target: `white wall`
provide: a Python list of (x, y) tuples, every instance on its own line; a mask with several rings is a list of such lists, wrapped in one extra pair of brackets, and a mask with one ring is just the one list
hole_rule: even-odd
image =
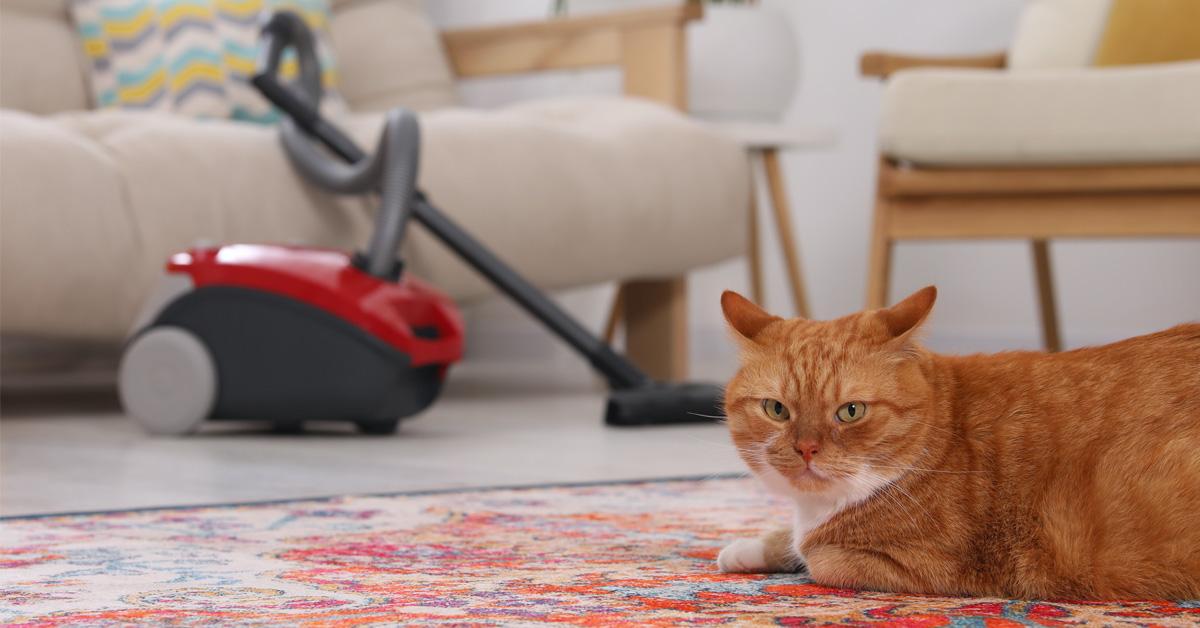
[[(837, 146), (826, 151), (786, 154), (783, 161), (814, 316), (835, 317), (861, 308), (865, 288), (866, 249), (875, 172), (875, 134), (881, 87), (857, 76), (857, 56), (868, 48), (931, 53), (969, 53), (1004, 49), (1011, 38), (1022, 0), (762, 0), (788, 14), (800, 41), (802, 74), (799, 91), (786, 120), (832, 127), (838, 134)], [(1091, 344), (1147, 332), (1200, 317), (1200, 241), (1155, 241), (1151, 242), (1099, 241), (1055, 243), (1052, 252), (1067, 345)], [(1027, 245), (1019, 242), (913, 243), (897, 247), (893, 279), (893, 299), (932, 282), (940, 287), (940, 302), (930, 330), (929, 344), (947, 351), (967, 351), (1035, 347), (1039, 342), (1030, 257)], [(746, 269), (740, 260), (695, 272), (691, 278), (691, 311), (695, 361), (702, 371), (721, 372), (732, 362), (716, 300), (722, 289), (746, 290)], [(472, 355), (538, 357), (569, 365), (575, 360), (505, 304), (491, 303), (470, 312)], [(587, 71), (544, 76), (479, 80), (464, 86), (464, 96), (471, 105), (494, 106), (514, 100), (565, 92), (604, 93), (620, 89), (616, 71)], [(436, 21), (445, 27), (544, 18), (550, 0), (439, 0), (428, 3)], [(768, 305), (776, 312), (791, 314), (791, 305), (772, 229), (765, 229)], [(563, 302), (597, 330), (603, 322), (611, 286), (560, 295)]]

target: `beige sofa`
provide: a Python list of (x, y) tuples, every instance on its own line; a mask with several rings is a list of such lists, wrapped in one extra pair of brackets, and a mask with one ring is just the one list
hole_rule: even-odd
[[(401, 104), (420, 110), (424, 137), (420, 183), (438, 205), (535, 282), (548, 290), (612, 280), (639, 281), (643, 304), (628, 322), (645, 325), (643, 355), (683, 350), (682, 333), (663, 334), (663, 324), (682, 325), (682, 278), (689, 270), (743, 253), (750, 175), (740, 146), (663, 105), (682, 106), (682, 26), (699, 13), (694, 5), (540, 24), (438, 34), (418, 2), (402, 0), (335, 0), (332, 36), (342, 78), (340, 87), (353, 112), (343, 122), (363, 145), (372, 145), (384, 109)], [(199, 240), (293, 242), (350, 249), (365, 244), (370, 224), (369, 204), (357, 199), (335, 199), (304, 184), (287, 164), (273, 129), (240, 123), (114, 111), (89, 111), (87, 79), (64, 0), (0, 0), (0, 287), (0, 332), (12, 334), (119, 342), (154, 283), (168, 254)], [(487, 111), (458, 108), (457, 77), (625, 62), (627, 94), (645, 96), (547, 100)], [(489, 294), (489, 288), (418, 227), (407, 242), (409, 268), (465, 303)]]

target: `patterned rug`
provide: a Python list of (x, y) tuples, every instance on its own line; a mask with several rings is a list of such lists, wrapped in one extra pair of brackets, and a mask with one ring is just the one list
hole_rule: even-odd
[(878, 623), (905, 626), (983, 626), (1084, 624), (1180, 626), (1200, 624), (1200, 602), (1140, 601), (1113, 603), (944, 598), (839, 590), (814, 585), (798, 576), (721, 575), (714, 570), (714, 555), (729, 540), (756, 533), (787, 517), (778, 504), (770, 505), (749, 479), (714, 479), (344, 498), (269, 504), (9, 519), (0, 522), (0, 623), (21, 626), (162, 624), (187, 625), (283, 624), (332, 626), (374, 624), (532, 625), (550, 622), (589, 625)]

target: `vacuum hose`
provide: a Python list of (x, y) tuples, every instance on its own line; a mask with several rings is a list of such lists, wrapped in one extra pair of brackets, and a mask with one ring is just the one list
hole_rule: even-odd
[[(373, 233), (365, 255), (356, 260), (361, 270), (381, 279), (398, 280), (397, 250), (402, 241), (416, 189), (420, 141), (419, 123), (413, 111), (400, 107), (388, 111), (376, 151), (352, 163), (332, 158), (311, 141), (314, 126), (325, 124), (318, 111), (323, 92), (312, 33), (298, 16), (287, 12), (277, 12), (263, 28), (264, 40), (258, 66), (263, 69), (254, 78), (255, 85), (265, 90), (284, 89), (299, 113), (290, 110), (281, 122), (281, 140), (291, 163), (306, 178), (331, 191), (344, 194), (361, 194), (377, 190), (381, 195), (381, 203)], [(292, 85), (280, 85), (275, 77), (281, 63), (283, 51), (289, 47), (296, 49), (300, 68), (299, 80)]]
[[(591, 332), (427, 200), (415, 187), (419, 153), (419, 129), (414, 113), (400, 108), (388, 112), (384, 131), (374, 155), (367, 155), (346, 135), (321, 117), (318, 106), (321, 98), (320, 73), (311, 32), (298, 16), (282, 11), (274, 14), (261, 30), (262, 47), (253, 83), (263, 95), (287, 114), (281, 125), (283, 144), (292, 163), (307, 178), (335, 192), (350, 194), (379, 190), (384, 198), (367, 254), (354, 260), (359, 268), (385, 280), (398, 278), (396, 252), (410, 214), (447, 247), (587, 360), (607, 379), (612, 391), (604, 414), (609, 425), (649, 425), (707, 422), (721, 418), (722, 388), (711, 384), (656, 382)], [(284, 49), (295, 48), (300, 62), (299, 80), (285, 85), (277, 77)], [(313, 144), (318, 140), (328, 152)]]

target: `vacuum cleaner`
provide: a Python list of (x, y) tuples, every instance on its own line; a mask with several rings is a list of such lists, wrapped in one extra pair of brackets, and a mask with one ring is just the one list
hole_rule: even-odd
[[(119, 391), (125, 410), (153, 434), (185, 434), (207, 420), (267, 420), (278, 430), (300, 430), (307, 421), (351, 421), (365, 433), (391, 434), (401, 420), (427, 408), (437, 398), (450, 366), (463, 356), (463, 322), (451, 299), (406, 272), (397, 252), (411, 217), (586, 360), (607, 380), (610, 390), (604, 421), (619, 426), (707, 422), (720, 415), (721, 389), (712, 384), (656, 382), (589, 331), (433, 205), (416, 186), (420, 133), (416, 115), (402, 107), (389, 111), (375, 153), (368, 155), (320, 113), (321, 79), (312, 33), (297, 15), (284, 11), (273, 14), (263, 27), (253, 85), (285, 114), (280, 124), (281, 142), (293, 166), (304, 178), (336, 194), (379, 194), (381, 204), (367, 249), (351, 255), (335, 250), (256, 244), (198, 246), (170, 257), (159, 289), (146, 304), (125, 347), (119, 370)], [(287, 83), (279, 78), (280, 63), (289, 49), (298, 57), (299, 77)]]

